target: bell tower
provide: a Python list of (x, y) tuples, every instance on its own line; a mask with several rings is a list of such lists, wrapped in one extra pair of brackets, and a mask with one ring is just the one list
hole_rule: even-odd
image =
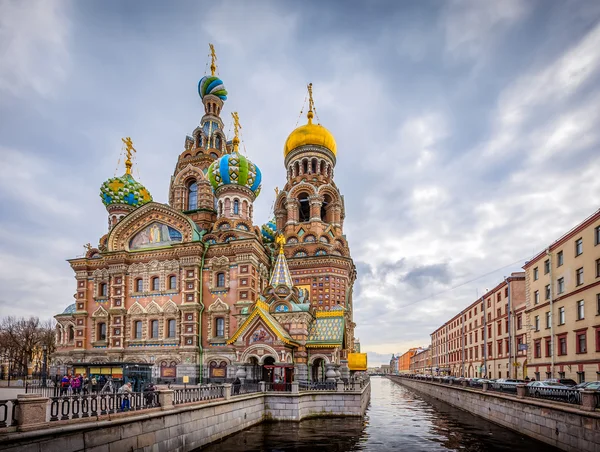
[(171, 181), (169, 195), (169, 205), (189, 215), (201, 229), (210, 229), (217, 217), (215, 196), (207, 175), (208, 168), (211, 164), (229, 151), (224, 131), (224, 126), (220, 114), (228, 94), (222, 80), (216, 75), (217, 67), (217, 59), (214, 46), (210, 43), (211, 74), (201, 78), (198, 84), (198, 92), (204, 107), (204, 115), (190, 136), (186, 136), (184, 143), (184, 149), (179, 155)]

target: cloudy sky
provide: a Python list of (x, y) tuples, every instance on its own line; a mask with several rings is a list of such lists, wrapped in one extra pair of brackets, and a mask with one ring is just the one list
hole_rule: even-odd
[(75, 287), (72, 271), (65, 259), (82, 255), (85, 242), (95, 244), (106, 231), (106, 213), (98, 195), (101, 182), (115, 174), (123, 136), (132, 136), (138, 152), (134, 176), (147, 186), (157, 202), (167, 202), (169, 180), (185, 139), (204, 113), (195, 85), (207, 69), (208, 42), (214, 43), (219, 57), (219, 72), (230, 94), (223, 115), (230, 128), (230, 111), (239, 111), (246, 154), (262, 168), (264, 189), (256, 204), (255, 219), (260, 224), (269, 218), (274, 188), (285, 184), (282, 150), (286, 137), (297, 125), (307, 83), (312, 81), (319, 120), (334, 133), (338, 143), (337, 183), (346, 199), (346, 231), (359, 274), (354, 297), (357, 334), (374, 363), (411, 346), (426, 344), (433, 330), (511, 272), (518, 271), (525, 260), (600, 207), (600, 1), (354, 1), (204, 2), (0, 0), (0, 285), (0, 314), (51, 316), (71, 303)]

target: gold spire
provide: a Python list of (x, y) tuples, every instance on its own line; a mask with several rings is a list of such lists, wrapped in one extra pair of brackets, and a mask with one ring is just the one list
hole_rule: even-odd
[(280, 254), (283, 254), (283, 248), (286, 243), (286, 240), (283, 234), (279, 233), (281, 234), (278, 234), (275, 240), (275, 243), (280, 246), (279, 250)]
[(309, 109), (307, 115), (309, 125), (310, 124), (312, 124), (312, 120), (314, 116), (313, 111), (314, 107), (314, 103), (312, 91), (312, 83), (308, 83), (307, 87), (309, 95)]
[(211, 71), (211, 75), (214, 76), (216, 71), (216, 55), (215, 50), (213, 44), (209, 44), (211, 52), (211, 65), (210, 67)]
[(232, 112), (232, 116), (234, 121), (234, 137), (232, 141), (233, 147), (233, 152), (238, 152), (239, 142), (239, 129), (241, 129), (241, 126), (239, 122), (239, 116), (237, 112)]
[(126, 147), (126, 151), (127, 157), (125, 162), (126, 170), (126, 174), (131, 175), (131, 171), (132, 163), (131, 159), (132, 155), (133, 152), (137, 152), (135, 148), (133, 148), (133, 146), (132, 141), (130, 137), (125, 137), (127, 138), (122, 138), (122, 140)]

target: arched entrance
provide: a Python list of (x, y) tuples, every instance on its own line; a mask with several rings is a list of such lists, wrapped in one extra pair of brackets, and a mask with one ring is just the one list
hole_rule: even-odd
[(311, 381), (316, 382), (322, 382), (326, 380), (326, 371), (325, 360), (322, 358), (316, 358), (313, 362), (311, 369)]
[(293, 364), (285, 364), (287, 363), (276, 364), (275, 358), (271, 356), (266, 356), (263, 361), (263, 381), (269, 383), (273, 383), (273, 389), (278, 390), (285, 390), (286, 384), (290, 384), (293, 380), (293, 372), (294, 368)]

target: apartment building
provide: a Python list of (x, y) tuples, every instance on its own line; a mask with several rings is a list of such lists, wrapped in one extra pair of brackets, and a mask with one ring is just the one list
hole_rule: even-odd
[(432, 372), (431, 347), (421, 349), (417, 350), (415, 354), (410, 358), (410, 372), (414, 374), (431, 374)]
[(406, 352), (398, 357), (398, 373), (410, 373), (410, 367), (411, 359), (420, 348), (411, 348)]
[(479, 377), (486, 375), (491, 378), (524, 378), (527, 355), (526, 330), (524, 323), (525, 301), (525, 273), (516, 271), (502, 281), (431, 334), (431, 355), (433, 374), (448, 374), (456, 376)]
[(600, 380), (600, 210), (554, 242), (523, 266), (526, 273), (526, 311), (528, 330), (528, 367), (530, 375), (536, 379), (555, 378), (571, 378), (579, 382), (595, 380)]

